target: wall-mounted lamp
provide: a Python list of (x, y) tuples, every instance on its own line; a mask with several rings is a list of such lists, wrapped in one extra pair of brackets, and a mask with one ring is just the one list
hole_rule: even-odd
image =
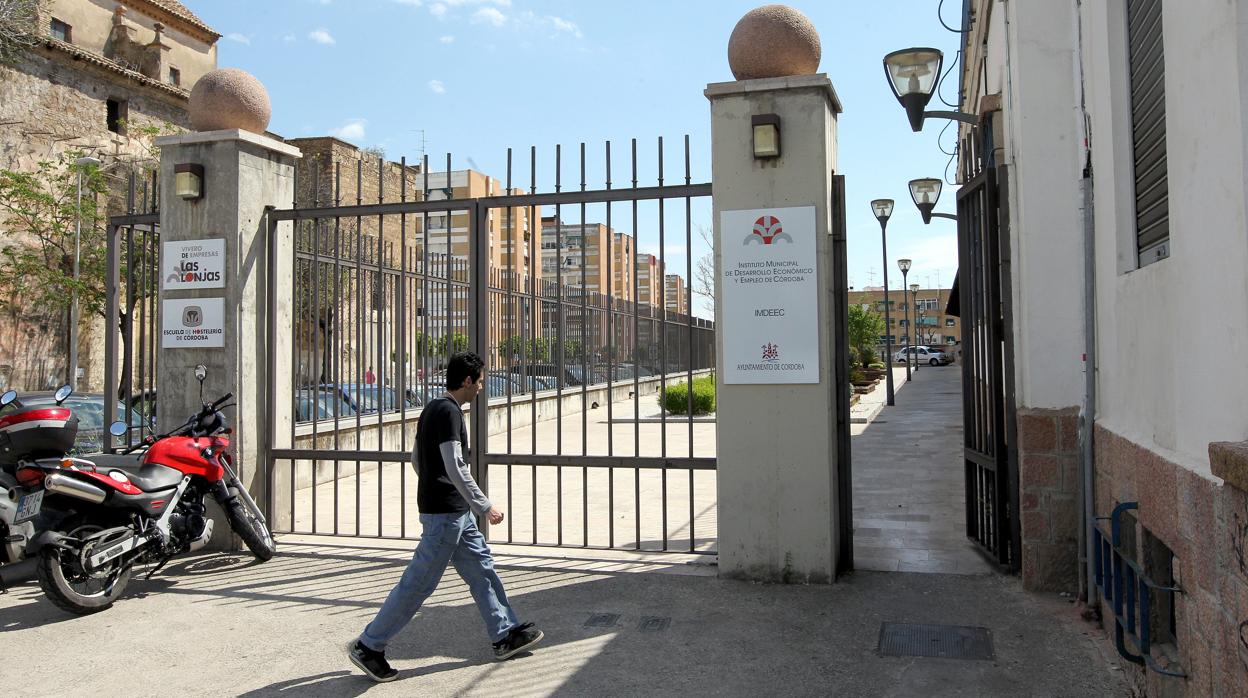
[(956, 215), (934, 212), (934, 208), (942, 192), (943, 182), (936, 178), (921, 178), (909, 181), (909, 187), (912, 199), (919, 210), (925, 224), (929, 224), (932, 218), (936, 217), (957, 220)]
[(894, 95), (905, 109), (913, 132), (921, 131), (925, 117), (946, 118), (969, 124), (978, 124), (978, 116), (957, 111), (924, 111), (939, 85), (943, 63), (943, 52), (933, 48), (911, 48), (890, 53), (884, 57), (884, 68)]
[(203, 182), (204, 170), (202, 165), (191, 163), (175, 164), (175, 195), (186, 200), (196, 200), (202, 198), (204, 191)]
[(752, 140), (753, 154), (756, 159), (768, 159), (781, 157), (780, 117), (775, 114), (752, 115), (752, 127), (753, 135)]

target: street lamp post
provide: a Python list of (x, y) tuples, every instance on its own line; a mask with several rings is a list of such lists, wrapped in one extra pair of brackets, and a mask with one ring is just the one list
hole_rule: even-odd
[[(909, 319), (910, 313), (908, 305), (903, 305), (903, 315), (906, 326), (907, 344), (906, 379), (908, 382), (912, 380), (909, 354), (912, 349), (913, 345), (909, 338), (910, 334), (911, 324)], [(903, 274), (903, 301), (905, 298), (905, 289), (907, 285), (908, 272), (911, 267), (911, 259), (898, 259), (898, 266)]]
[(893, 199), (878, 199), (871, 202), (871, 207), (881, 226), (883, 266), (884, 299), (886, 326), (885, 340), (886, 350), (886, 391), (887, 405), (892, 407), (895, 403), (895, 398), (892, 371), (893, 358), (892, 353), (892, 337), (891, 314), (889, 300), (889, 292), (886, 235), (887, 223), (893, 211), (894, 203)]
[(913, 131), (921, 132), (925, 117), (945, 118), (976, 125), (979, 117), (958, 111), (924, 111), (942, 79), (943, 54), (940, 50), (932, 48), (910, 48), (889, 53), (884, 58), (884, 66), (892, 91), (905, 110)]
[[(914, 333), (915, 338), (914, 345), (918, 345), (918, 318), (917, 295), (920, 285), (916, 283), (909, 286), (912, 296), (910, 306), (914, 309), (913, 311), (915, 320)], [(918, 356), (916, 347), (914, 354), (915, 371), (917, 372), (918, 368)]]
[(79, 302), (78, 285), (80, 273), (81, 238), (82, 217), (81, 213), (83, 170), (89, 167), (100, 167), (101, 161), (93, 157), (85, 156), (75, 160), (77, 174), (76, 221), (72, 273), (74, 284), (71, 290), (71, 302), (69, 336), (68, 376), (66, 381), (73, 389), (77, 389), (78, 357), (78, 348)]

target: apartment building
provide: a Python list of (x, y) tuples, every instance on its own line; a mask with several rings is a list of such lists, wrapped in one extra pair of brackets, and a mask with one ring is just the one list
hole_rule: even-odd
[[(899, 288), (889, 292), (891, 330), (889, 340), (895, 347), (906, 346), (912, 341), (916, 344), (956, 346), (961, 344), (961, 319), (946, 312), (952, 289), (932, 288), (918, 289), (917, 293), (906, 291), (903, 298), (902, 292)], [(867, 287), (861, 290), (848, 291), (848, 297), (850, 305), (862, 305), (884, 316), (884, 296), (883, 287)], [(881, 335), (880, 344), (884, 344), (886, 337)]]
[(664, 280), (665, 308), (671, 312), (685, 314), (689, 314), (689, 302), (687, 289), (683, 277), (675, 274), (666, 274)]

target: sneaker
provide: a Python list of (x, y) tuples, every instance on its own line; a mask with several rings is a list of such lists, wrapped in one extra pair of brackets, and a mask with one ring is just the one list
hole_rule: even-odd
[(389, 665), (385, 658), (384, 652), (379, 652), (366, 647), (357, 639), (348, 644), (347, 651), (349, 657), (353, 664), (363, 671), (375, 682), (389, 682), (398, 678), (398, 672)]
[(494, 652), (496, 660), (506, 660), (517, 654), (534, 646), (544, 638), (544, 633), (532, 627), (534, 623), (525, 623), (511, 629), (502, 641), (493, 643)]

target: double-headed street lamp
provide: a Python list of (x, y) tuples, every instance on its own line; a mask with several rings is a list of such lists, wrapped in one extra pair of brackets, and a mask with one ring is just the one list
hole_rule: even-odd
[(885, 339), (886, 353), (886, 404), (892, 407), (895, 403), (894, 388), (892, 374), (892, 333), (889, 290), (886, 238), (886, 231), (887, 223), (893, 211), (894, 203), (893, 199), (876, 199), (871, 202), (871, 207), (881, 227), (883, 266), (884, 299), (886, 327)]
[(71, 291), (71, 311), (70, 311), (68, 376), (67, 382), (72, 388), (77, 389), (78, 359), (78, 347), (79, 301), (78, 286), (80, 271), (82, 212), (81, 213), (83, 173), (87, 168), (98, 168), (102, 162), (94, 157), (84, 156), (75, 160), (77, 175), (76, 224), (74, 242), (74, 252), (72, 270), (74, 285)]
[[(910, 313), (908, 303), (903, 306), (904, 321), (907, 328), (906, 334), (907, 352), (906, 369), (907, 383), (912, 379), (909, 355), (913, 350), (913, 344), (910, 339)], [(905, 290), (907, 283), (908, 272), (911, 267), (911, 260), (903, 258), (898, 260), (898, 266), (903, 274), (903, 300), (905, 297)]]

